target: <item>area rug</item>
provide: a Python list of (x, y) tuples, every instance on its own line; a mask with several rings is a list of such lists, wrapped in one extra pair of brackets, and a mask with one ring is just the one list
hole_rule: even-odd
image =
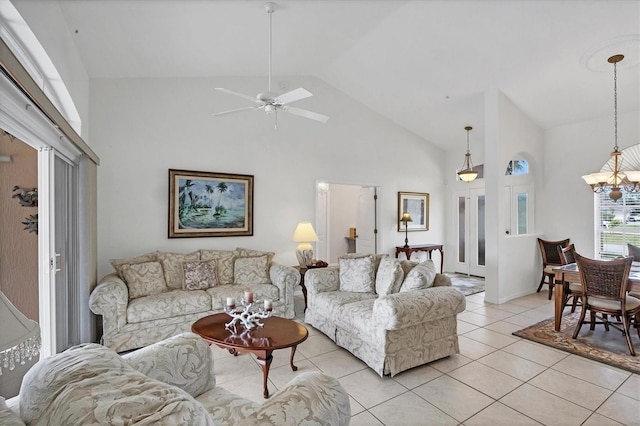
[(456, 288), (462, 292), (466, 296), (485, 291), (485, 284), (483, 278), (462, 274), (456, 273), (452, 273), (446, 272), (445, 275), (449, 277), (452, 282), (452, 286)]
[[(606, 331), (603, 325), (597, 324), (594, 331), (589, 331), (589, 324), (583, 324), (578, 338), (574, 340), (572, 336), (579, 319), (579, 311), (574, 313), (567, 312), (563, 316), (560, 332), (554, 331), (554, 318), (548, 319), (526, 328), (513, 333), (513, 335), (583, 357), (638, 374), (640, 374), (640, 355), (634, 357), (629, 354), (625, 336), (620, 331), (610, 327), (610, 332)], [(632, 327), (631, 332), (632, 342), (638, 355), (640, 349), (640, 340), (636, 332)]]

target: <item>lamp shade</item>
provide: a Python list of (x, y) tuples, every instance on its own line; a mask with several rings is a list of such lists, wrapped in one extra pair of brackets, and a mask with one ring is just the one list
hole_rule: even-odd
[(413, 221), (409, 213), (408, 212), (404, 212), (400, 220), (402, 222), (411, 222)]
[(292, 241), (301, 243), (304, 242), (311, 242), (318, 241), (317, 235), (311, 223), (309, 222), (300, 222), (297, 226), (292, 237)]
[(2, 333), (0, 333), (0, 374), (2, 366), (11, 370), (15, 369), (15, 363), (19, 363), (24, 364), (25, 359), (30, 359), (38, 354), (40, 349), (40, 330), (38, 324), (34, 321), (27, 318), (14, 306), (4, 294), (0, 290), (0, 324), (2, 324)]

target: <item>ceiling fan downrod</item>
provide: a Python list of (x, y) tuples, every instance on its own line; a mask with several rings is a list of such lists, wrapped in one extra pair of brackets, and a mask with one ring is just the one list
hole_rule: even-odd
[(272, 17), (274, 12), (276, 8), (276, 3), (272, 2), (266, 2), (264, 6), (265, 10), (269, 16), (269, 26), (268, 49), (268, 92), (271, 93), (272, 91)]

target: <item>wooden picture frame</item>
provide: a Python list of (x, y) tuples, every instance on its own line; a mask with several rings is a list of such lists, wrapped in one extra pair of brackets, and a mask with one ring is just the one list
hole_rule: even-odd
[(429, 193), (405, 192), (398, 192), (398, 232), (406, 232), (404, 221), (403, 223), (400, 220), (404, 212), (408, 212), (413, 220), (412, 222), (407, 223), (408, 232), (417, 231), (427, 231), (429, 228)]
[(239, 236), (253, 236), (253, 190), (254, 176), (235, 174), (169, 169), (169, 215), (168, 238), (175, 238)]

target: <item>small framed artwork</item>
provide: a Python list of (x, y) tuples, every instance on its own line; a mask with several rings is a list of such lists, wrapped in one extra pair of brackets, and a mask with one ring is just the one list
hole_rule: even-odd
[(236, 236), (253, 236), (253, 175), (246, 175), (169, 169), (169, 217), (168, 238), (175, 238)]
[[(398, 192), (398, 232), (413, 231), (427, 231), (429, 228), (429, 193), (404, 192)], [(407, 222), (407, 229), (405, 229), (405, 222), (401, 222), (400, 220), (405, 212), (409, 213), (412, 220), (411, 222)]]

